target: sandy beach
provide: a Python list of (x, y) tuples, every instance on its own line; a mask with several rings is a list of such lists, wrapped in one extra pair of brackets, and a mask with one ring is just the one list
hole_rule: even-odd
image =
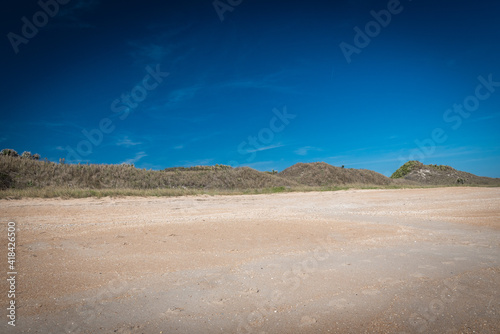
[[(1, 248), (7, 254), (7, 221), (16, 222), (16, 327), (9, 326), (6, 307), (0, 328), (3, 333), (500, 333), (500, 188), (451, 187), (427, 189), (365, 190), (232, 196), (203, 196), (160, 198), (113, 198), (0, 200), (2, 229)], [(3, 279), (2, 305), (7, 305), (8, 283)], [(9, 271), (5, 260), (2, 268), (5, 273)]]

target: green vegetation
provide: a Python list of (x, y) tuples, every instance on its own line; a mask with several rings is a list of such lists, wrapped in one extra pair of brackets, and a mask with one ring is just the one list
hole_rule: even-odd
[(423, 165), (421, 162), (417, 161), (409, 161), (404, 164), (390, 176), (392, 179), (396, 179), (401, 178), (405, 176), (415, 169), (422, 167)]
[(390, 176), (392, 177), (390, 178), (395, 179), (404, 177), (414, 170), (420, 169), (425, 167), (431, 169), (433, 169), (439, 171), (455, 171), (452, 167), (444, 165), (438, 165), (434, 164), (426, 165), (418, 161), (408, 161), (408, 162), (404, 164)]
[(500, 179), (497, 179), (477, 176), (473, 174), (456, 170), (450, 166), (430, 164), (431, 165), (425, 165), (417, 161), (409, 161), (400, 167), (391, 177), (394, 182), (414, 182), (421, 185), (448, 186), (472, 185), (477, 186), (500, 186)]
[(38, 160), (40, 159), (40, 155), (38, 154), (30, 154), (32, 153), (28, 151), (24, 151), (20, 156), (15, 150), (11, 149), (4, 149), (0, 151), (0, 155), (6, 156), (19, 157), (26, 159)]
[[(73, 198), (113, 196), (171, 196), (204, 195), (259, 194), (317, 191), (335, 191), (353, 188), (360, 189), (394, 189), (420, 187), (478, 185), (487, 186), (500, 186), (500, 179), (486, 178), (455, 170), (449, 166), (425, 165), (417, 161), (409, 161), (396, 171), (390, 178), (370, 170), (337, 167), (321, 162), (296, 164), (279, 173), (275, 170), (262, 172), (246, 167), (235, 168), (225, 165), (182, 167), (169, 168), (157, 171), (137, 168), (131, 164), (111, 165), (81, 164), (66, 164), (63, 159), (58, 163), (40, 159), (39, 155), (27, 151), (20, 155), (13, 149), (5, 149), (0, 152), (0, 198), (45, 197), (50, 198), (54, 197)], [(420, 173), (410, 173), (417, 169)]]
[(432, 168), (436, 170), (443, 171), (450, 171), (455, 170), (451, 167), (446, 165), (436, 165), (431, 164), (429, 165), (425, 165)]
[(2, 149), (4, 150), (0, 151), (0, 155), (7, 156), (18, 157), (19, 155), (16, 150), (10, 149)]

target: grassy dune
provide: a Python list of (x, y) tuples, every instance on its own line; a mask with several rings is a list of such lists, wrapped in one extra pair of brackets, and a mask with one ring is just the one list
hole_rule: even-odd
[[(434, 168), (415, 162), (403, 165), (401, 170), (390, 178), (370, 170), (335, 167), (325, 163), (300, 163), (290, 167), (279, 173), (274, 172), (261, 172), (247, 167), (235, 168), (223, 165), (170, 168), (158, 171), (135, 168), (131, 165), (64, 164), (18, 156), (0, 155), (0, 198), (16, 198), (31, 197), (52, 198), (56, 197), (73, 198), (115, 196), (169, 196), (253, 194), (305, 191), (333, 191), (353, 188), (362, 189), (376, 189), (443, 186), (456, 186), (471, 185), (494, 186), (500, 185), (499, 179), (481, 178), (468, 173), (456, 171), (450, 167)], [(426, 172), (430, 167), (433, 173)], [(466, 181), (456, 183), (457, 179)], [(438, 180), (433, 183), (428, 180)]]

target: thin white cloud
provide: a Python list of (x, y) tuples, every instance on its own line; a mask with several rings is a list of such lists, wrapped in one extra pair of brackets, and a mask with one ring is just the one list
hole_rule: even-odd
[(252, 153), (262, 151), (273, 149), (285, 146), (286, 145), (280, 144), (275, 144), (277, 145), (273, 145), (262, 147), (261, 147), (251, 150), (247, 150), (246, 152)]
[(134, 164), (138, 161), (144, 157), (149, 156), (146, 153), (141, 151), (142, 152), (138, 152), (134, 158), (131, 158), (126, 160), (121, 164)]
[(481, 117), (474, 119), (470, 120), (473, 122), (489, 120), (494, 119), (500, 117), (500, 113), (495, 113), (493, 114)]
[(115, 145), (128, 147), (139, 145), (143, 143), (141, 142), (135, 142), (131, 140), (128, 136), (126, 136), (118, 140), (117, 144)]
[(307, 155), (310, 151), (321, 151), (321, 149), (319, 148), (314, 147), (310, 146), (307, 146), (299, 148), (293, 152), (298, 155), (303, 156)]
[[(168, 115), (167, 111), (176, 110), (181, 108), (183, 103), (193, 100), (198, 92), (203, 86), (199, 84), (194, 85), (170, 91), (170, 93), (163, 98), (161, 102), (158, 102), (150, 106), (146, 109), (150, 116), (157, 118), (164, 118), (164, 115)], [(190, 120), (192, 122), (201, 122), (206, 120), (209, 116), (198, 116)], [(176, 119), (187, 120), (187, 118), (167, 116), (168, 118), (173, 120)]]
[(201, 88), (201, 85), (196, 85), (189, 87), (175, 90), (171, 92), (168, 96), (168, 103), (179, 103), (187, 101), (192, 99)]

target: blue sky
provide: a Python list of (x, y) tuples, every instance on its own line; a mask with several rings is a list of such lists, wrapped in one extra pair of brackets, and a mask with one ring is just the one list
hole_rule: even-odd
[(500, 177), (500, 10), (500, 4), (493, 1), (368, 1), (352, 0), (330, 1), (214, 0), (194, 1), (158, 1), (52, 0), (30, 1), (22, 0), (6, 4), (0, 18), (3, 40), (1, 44), (1, 81), (0, 147), (35, 152), (53, 161), (104, 163), (132, 163), (141, 168), (162, 169), (167, 167), (214, 164), (248, 166), (260, 170), (283, 169), (299, 162), (324, 161), (333, 165), (369, 169), (388, 175), (409, 159), (416, 159), (425, 163), (444, 164), (480, 175)]

